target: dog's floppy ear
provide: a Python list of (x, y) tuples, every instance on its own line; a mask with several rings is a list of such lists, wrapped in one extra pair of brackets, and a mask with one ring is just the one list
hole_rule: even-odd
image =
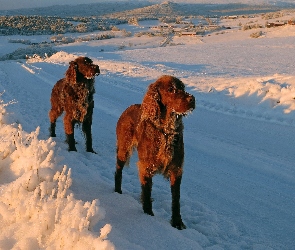
[(161, 109), (160, 104), (161, 106), (161, 99), (160, 95), (158, 91), (158, 83), (156, 82), (152, 84), (151, 84), (148, 89), (143, 99), (142, 106), (141, 104), (142, 111), (141, 120), (149, 120), (153, 122), (156, 126), (160, 126)]
[(77, 72), (76, 74), (77, 69), (77, 65), (75, 61), (72, 61), (68, 64), (70, 65), (67, 71), (66, 72), (66, 78), (67, 82), (69, 82), (71, 84), (75, 84), (77, 79)]

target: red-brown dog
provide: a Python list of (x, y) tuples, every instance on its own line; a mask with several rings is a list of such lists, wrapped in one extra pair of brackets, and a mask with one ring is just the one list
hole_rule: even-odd
[(74, 135), (74, 127), (75, 123), (82, 123), (82, 129), (86, 139), (86, 151), (95, 153), (92, 147), (92, 137), (91, 133), (92, 119), (94, 105), (93, 94), (95, 93), (94, 82), (94, 77), (100, 74), (100, 70), (98, 65), (93, 64), (92, 60), (87, 57), (79, 57), (71, 62), (69, 67), (65, 74), (65, 78), (59, 80), (53, 87), (51, 95), (51, 109), (49, 113), (50, 123), (51, 121), (50, 132), (50, 137), (56, 137), (55, 130), (57, 118), (65, 111), (64, 122), (64, 128), (69, 151), (76, 151)]
[(115, 177), (115, 191), (121, 194), (122, 175), (122, 171), (125, 164), (129, 159), (132, 153), (133, 147), (137, 147), (139, 161), (138, 164), (139, 174), (142, 190), (141, 198), (144, 212), (150, 215), (154, 215), (152, 209), (151, 193), (152, 187), (152, 178), (155, 174), (159, 173), (170, 179), (172, 198), (172, 214), (171, 225), (179, 229), (184, 229), (185, 227), (180, 214), (180, 186), (182, 177), (184, 156), (183, 131), (183, 126), (182, 117), (195, 108), (195, 100), (194, 96), (186, 92), (184, 84), (178, 79), (172, 76), (165, 75), (160, 78), (149, 86), (146, 95), (144, 96), (142, 104), (136, 104), (129, 107), (123, 112), (118, 121), (116, 130), (117, 138), (117, 161)]

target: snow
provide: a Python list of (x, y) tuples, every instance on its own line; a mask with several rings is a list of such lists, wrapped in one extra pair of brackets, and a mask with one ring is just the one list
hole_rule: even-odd
[[(195, 37), (172, 37), (166, 47), (160, 47), (165, 37), (123, 37), (118, 31), (114, 39), (72, 43), (53, 47), (58, 52), (50, 57), (35, 57), (28, 60), (0, 61), (0, 191), (0, 249), (206, 249), (210, 250), (225, 249), (278, 249), (288, 250), (294, 248), (295, 240), (294, 190), (295, 186), (294, 151), (292, 144), (295, 139), (295, 81), (294, 36), (295, 26), (290, 25), (270, 29), (262, 28), (263, 36), (256, 39), (249, 37), (255, 30), (243, 31), (238, 28), (238, 23), (246, 20), (222, 20), (226, 24), (237, 28)], [(180, 231), (170, 226), (171, 198), (169, 183), (160, 176), (154, 177), (152, 197), (155, 216), (151, 217), (143, 213), (140, 202), (140, 185), (137, 174), (137, 157), (135, 152), (131, 160), (130, 167), (123, 170), (123, 195), (114, 192), (114, 178), (116, 150), (115, 126), (120, 114), (131, 104), (140, 103), (148, 85), (164, 74), (171, 74), (181, 79), (186, 85), (186, 89), (196, 97), (197, 107), (184, 121), (185, 164), (181, 189), (181, 213), (187, 229)], [(93, 146), (98, 155), (85, 152), (84, 141), (80, 128), (76, 128), (77, 152), (67, 152), (61, 117), (57, 123), (57, 138), (48, 138), (50, 98), (51, 90), (56, 81), (63, 77), (70, 61), (81, 55), (87, 56), (100, 66), (101, 74), (96, 79), (95, 107), (93, 121)], [(19, 36), (6, 37), (0, 36), (1, 56), (25, 45), (8, 43), (9, 39), (19, 39)], [(23, 39), (47, 39), (45, 35)], [(132, 31), (136, 27), (124, 25), (124, 29)], [(146, 21), (140, 23), (143, 30), (149, 25)], [(257, 22), (266, 22), (257, 16)], [(294, 17), (292, 10), (289, 17)]]

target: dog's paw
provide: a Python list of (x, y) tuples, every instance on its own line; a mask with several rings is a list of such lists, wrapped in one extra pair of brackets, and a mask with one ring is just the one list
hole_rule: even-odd
[(116, 192), (120, 194), (122, 194), (122, 190), (120, 189), (115, 189), (115, 193)]
[(177, 220), (171, 220), (171, 222), (170, 222), (172, 226), (173, 227), (179, 230), (187, 229), (186, 228), (186, 227), (184, 223), (183, 223), (181, 219), (179, 220), (175, 221)]
[(152, 210), (150, 209), (144, 209), (144, 213), (150, 215), (150, 216), (154, 216), (154, 214)]
[(98, 153), (92, 149), (88, 149), (85, 151), (96, 154)]

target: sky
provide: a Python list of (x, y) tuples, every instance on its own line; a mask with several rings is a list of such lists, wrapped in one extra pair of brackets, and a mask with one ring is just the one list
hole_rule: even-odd
[[(115, 1), (119, 2), (122, 1), (126, 1), (124, 0), (61, 0), (63, 1), (57, 0), (4, 0), (0, 0), (0, 10), (6, 10), (26, 8), (32, 8), (45, 7), (55, 5), (65, 5), (70, 4), (68, 5), (82, 4), (93, 3), (106, 2)], [(269, 3), (274, 4), (272, 3), (286, 2), (291, 3), (295, 1), (293, 0), (286, 0), (282, 1), (278, 0), (170, 0), (170, 2), (176, 2), (199, 3), (216, 3), (220, 4), (225, 3), (245, 3), (252, 4), (265, 3)], [(140, 2), (138, 1), (144, 2), (142, 1), (151, 2), (164, 2), (164, 0), (134, 0)]]
[(94, 0), (62, 0), (64, 1), (56, 0), (25, 0), (27, 1), (21, 0), (0, 0), (0, 10), (18, 9), (23, 8), (24, 8), (45, 7), (53, 5), (62, 4), (70, 4), (89, 3), (93, 3), (98, 2), (100, 1)]
[[(115, 1), (120, 2), (125, 0), (61, 0), (63, 1), (57, 0), (0, 0), (0, 10), (9, 10), (13, 9), (30, 8), (46, 7), (54, 5), (67, 5), (67, 4), (71, 5), (82, 4), (95, 3), (106, 2)], [(135, 0), (139, 2), (145, 1), (147, 2), (151, 0)], [(160, 2), (162, 1), (157, 1)]]

